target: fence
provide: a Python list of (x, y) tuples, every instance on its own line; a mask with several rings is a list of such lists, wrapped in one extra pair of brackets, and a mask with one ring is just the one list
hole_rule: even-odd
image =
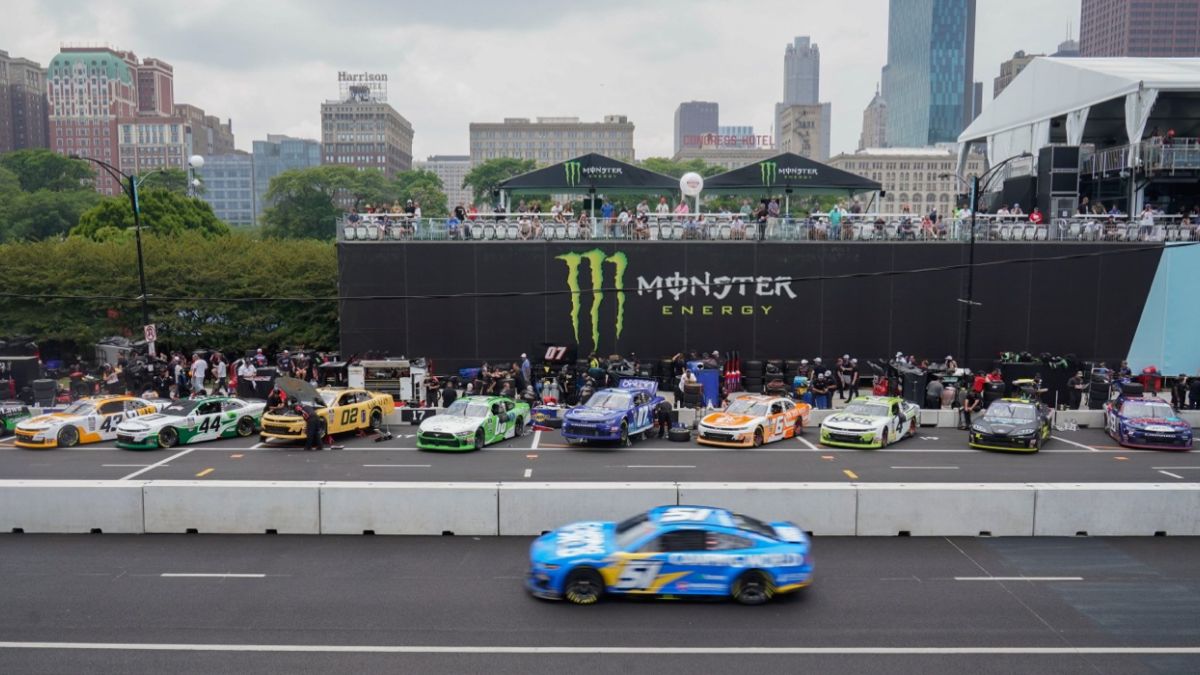
[(1172, 175), (1179, 171), (1200, 171), (1200, 139), (1177, 139), (1165, 145), (1162, 138), (1153, 138), (1139, 143), (1103, 149), (1082, 157), (1081, 173), (1088, 174), (1093, 178), (1101, 177), (1135, 168), (1149, 175), (1167, 174)]

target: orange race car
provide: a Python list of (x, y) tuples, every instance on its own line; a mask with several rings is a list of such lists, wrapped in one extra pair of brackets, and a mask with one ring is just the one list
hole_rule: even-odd
[(731, 400), (724, 411), (708, 415), (699, 424), (699, 443), (729, 447), (758, 447), (766, 443), (799, 436), (809, 421), (811, 406), (805, 403), (798, 403), (788, 398), (756, 394), (742, 394)]
[(83, 443), (92, 443), (116, 438), (117, 427), (122, 421), (154, 413), (160, 407), (169, 404), (169, 400), (155, 400), (155, 402), (133, 396), (98, 396), (90, 398), (80, 399), (61, 412), (50, 413), (21, 422), (15, 430), (15, 446), (36, 449), (70, 447)]

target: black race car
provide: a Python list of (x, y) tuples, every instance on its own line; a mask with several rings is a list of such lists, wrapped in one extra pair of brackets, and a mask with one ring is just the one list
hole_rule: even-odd
[(12, 432), (20, 422), (30, 418), (31, 414), (29, 407), (22, 401), (11, 401), (0, 401), (0, 437), (5, 436)]
[(1042, 403), (1025, 399), (1002, 399), (993, 402), (985, 411), (983, 416), (973, 422), (969, 432), (969, 445), (974, 448), (1023, 452), (1037, 452), (1050, 435), (1052, 414), (1049, 408)]

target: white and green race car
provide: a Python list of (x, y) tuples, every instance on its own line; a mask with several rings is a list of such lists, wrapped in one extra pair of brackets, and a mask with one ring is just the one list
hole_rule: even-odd
[(441, 413), (423, 420), (420, 425), (417, 437), (417, 447), (426, 450), (463, 451), (480, 450), (487, 445), (522, 436), (530, 419), (530, 408), (528, 404), (501, 397), (469, 396), (457, 400)]
[(843, 410), (826, 418), (821, 424), (820, 443), (830, 446), (871, 449), (881, 448), (907, 437), (915, 436), (919, 422), (920, 407), (913, 403), (897, 397), (858, 397), (849, 402)]
[(165, 448), (225, 438), (250, 436), (261, 427), (261, 420), (266, 405), (265, 401), (216, 396), (197, 399), (175, 401), (157, 413), (124, 421), (117, 428), (116, 446), (129, 449), (148, 449)]

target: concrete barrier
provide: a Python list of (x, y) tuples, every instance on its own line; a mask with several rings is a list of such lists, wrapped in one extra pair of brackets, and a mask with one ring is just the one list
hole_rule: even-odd
[(753, 483), (680, 483), (678, 488), (679, 504), (713, 505), (772, 521), (790, 521), (815, 535), (852, 536), (856, 533), (857, 490), (854, 485), (838, 483), (788, 484)]
[(87, 533), (94, 532), (130, 534), (144, 533), (142, 484), (113, 481), (27, 481), (9, 480), (0, 482), (0, 532), (22, 531), (26, 533)]
[(367, 530), (379, 535), (439, 535), (448, 532), (458, 535), (499, 535), (498, 488), (497, 484), (461, 483), (341, 483), (325, 483), (320, 488), (320, 530), (322, 534), (362, 534)]
[(1104, 415), (1103, 411), (1082, 410), (1066, 410), (1064, 411), (1056, 411), (1054, 414), (1053, 423), (1057, 426), (1064, 425), (1070, 422), (1074, 423), (1081, 428), (1093, 428), (1102, 429), (1104, 422)]
[(192, 481), (150, 481), (143, 484), (145, 533), (185, 533), (189, 531), (218, 534), (261, 534), (271, 531), (281, 534), (320, 534), (320, 482)]
[(1033, 535), (1039, 536), (1074, 536), (1085, 533), (1091, 536), (1151, 536), (1161, 532), (1167, 535), (1200, 535), (1200, 483), (1173, 483), (1166, 484), (1037, 484), (1037, 500)]
[(905, 532), (912, 536), (976, 536), (986, 532), (993, 536), (1032, 536), (1036, 491), (1032, 486), (1021, 484), (858, 484), (857, 536), (896, 536)]
[(535, 535), (572, 522), (598, 520), (620, 520), (657, 506), (679, 504), (676, 483), (524, 483), (520, 484), (501, 484), (499, 488), (499, 535)]

